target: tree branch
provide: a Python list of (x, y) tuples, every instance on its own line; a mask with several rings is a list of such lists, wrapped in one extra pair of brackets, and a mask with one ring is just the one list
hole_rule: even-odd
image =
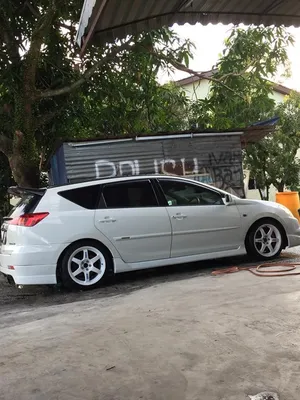
[(217, 83), (221, 85), (228, 90), (232, 92), (236, 95), (243, 99), (244, 99), (243, 96), (242, 96), (223, 82), (222, 79), (218, 79), (211, 76), (208, 76), (202, 73), (199, 73), (174, 60), (169, 60), (170, 64), (171, 64), (177, 69), (195, 76), (199, 77), (200, 79), (204, 79)]
[(50, 27), (55, 14), (56, 10), (55, 0), (52, 0), (47, 11), (44, 15), (41, 15), (32, 36), (30, 47), (26, 55), (26, 59), (25, 63), (26, 67), (24, 77), (24, 85), (25, 93), (26, 97), (30, 100), (33, 98), (35, 90), (35, 83), (37, 66), (44, 37), (47, 31)]
[(254, 68), (258, 66), (256, 65), (260, 63), (260, 60), (254, 60), (254, 62), (250, 62), (242, 71), (238, 72), (230, 72), (226, 74), (223, 74), (218, 80), (222, 81), (229, 77), (242, 77), (246, 72), (247, 74), (248, 69), (252, 67)]
[(75, 26), (64, 24), (66, 23), (59, 23), (58, 25), (59, 27), (67, 30), (71, 32), (72, 33), (76, 33), (76, 30)]
[[(204, 79), (217, 83), (221, 85), (228, 90), (243, 99), (245, 99), (241, 95), (224, 83), (222, 78), (219, 79), (212, 76), (209, 76), (205, 73), (200, 73), (193, 70), (187, 67), (183, 64), (171, 57), (170, 56), (161, 54), (154, 50), (155, 51), (150, 51), (151, 54), (158, 59), (163, 60), (166, 62), (170, 64), (177, 69), (187, 73), (191, 75), (199, 77), (200, 79)], [(226, 77), (230, 75), (228, 74), (227, 73)]]
[(90, 79), (93, 74), (103, 65), (108, 61), (115, 58), (118, 53), (122, 51), (127, 50), (133, 49), (133, 46), (131, 44), (131, 38), (130, 40), (117, 47), (113, 48), (109, 53), (100, 60), (95, 65), (85, 72), (81, 78), (67, 86), (61, 88), (49, 90), (40, 93), (34, 98), (36, 99), (49, 98), (66, 94), (73, 92)]
[[(28, 8), (35, 17), (40, 18), (41, 16), (41, 14), (39, 10), (28, 0), (26, 0), (24, 4), (24, 6), (28, 7)], [(72, 25), (69, 25), (65, 23), (57, 23), (57, 25), (58, 27), (66, 29), (72, 32), (76, 33), (76, 27), (71, 24)]]
[(30, 4), (32, 3), (29, 0), (25, 1), (24, 7), (25, 6), (27, 6), (30, 11), (31, 11), (34, 16), (39, 18), (41, 15), (38, 9), (32, 4)]

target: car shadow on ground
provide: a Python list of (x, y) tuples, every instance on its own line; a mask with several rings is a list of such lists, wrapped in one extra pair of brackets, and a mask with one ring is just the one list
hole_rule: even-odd
[[(104, 286), (92, 290), (78, 291), (69, 291), (58, 285), (54, 286), (26, 286), (19, 290), (16, 286), (9, 285), (3, 276), (0, 279), (0, 302), (1, 312), (12, 307), (32, 306), (37, 307), (42, 306), (63, 304), (105, 297), (126, 295), (134, 291), (168, 282), (190, 279), (199, 276), (209, 276), (213, 270), (218, 269), (227, 268), (231, 266), (245, 266), (258, 265), (250, 261), (246, 256), (244, 257), (235, 257), (184, 264), (130, 272), (118, 274), (108, 283)], [(292, 254), (282, 256), (285, 260), (294, 258)]]

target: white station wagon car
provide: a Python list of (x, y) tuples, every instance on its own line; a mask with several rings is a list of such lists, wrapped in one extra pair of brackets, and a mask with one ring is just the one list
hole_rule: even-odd
[(300, 225), (287, 208), (275, 203), (242, 199), (207, 185), (183, 178), (154, 175), (156, 176), (120, 177), (44, 189), (33, 189), (11, 188), (9, 192), (22, 198), (4, 222), (1, 229), (0, 271), (13, 283), (18, 285), (53, 284), (60, 282), (68, 288), (91, 288), (100, 284), (110, 275), (121, 272), (196, 261), (200, 260), (241, 255), (247, 253), (252, 257), (268, 260), (278, 256), (283, 248), (300, 245)]

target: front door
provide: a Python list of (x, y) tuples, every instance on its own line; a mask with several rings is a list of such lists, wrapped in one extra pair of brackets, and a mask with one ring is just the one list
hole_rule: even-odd
[(158, 180), (168, 204), (167, 208), (172, 225), (173, 236), (172, 243), (171, 256), (176, 257), (216, 252), (237, 249), (242, 244), (241, 229), (241, 218), (238, 210), (235, 205), (226, 206), (223, 201), (219, 192), (196, 183), (192, 183), (182, 180), (178, 180), (163, 178), (158, 179)]
[(98, 230), (102, 232), (114, 245), (125, 262), (138, 262), (170, 258), (171, 247), (171, 224), (166, 208), (158, 205), (158, 201), (150, 180), (136, 180), (105, 184), (102, 189), (102, 208), (95, 211), (95, 224)]

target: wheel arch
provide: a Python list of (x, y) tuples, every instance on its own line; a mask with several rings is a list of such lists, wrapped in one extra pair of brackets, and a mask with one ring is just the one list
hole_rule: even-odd
[(74, 241), (65, 247), (58, 258), (57, 262), (56, 271), (56, 275), (57, 283), (61, 283), (61, 266), (62, 260), (65, 254), (69, 248), (75, 244), (78, 244), (84, 241), (89, 241), (98, 245), (99, 245), (105, 249), (110, 257), (112, 262), (113, 268), (114, 273), (115, 271), (115, 264), (113, 255), (110, 249), (104, 244), (100, 241), (92, 238), (83, 238)]
[(281, 222), (277, 219), (273, 217), (263, 217), (261, 218), (260, 218), (254, 222), (252, 224), (249, 228), (246, 234), (245, 239), (245, 244), (247, 247), (247, 240), (251, 231), (254, 227), (260, 223), (267, 221), (272, 221), (276, 224), (277, 224), (283, 236), (283, 248), (286, 248), (288, 245), (288, 239), (286, 231), (284, 227)]

